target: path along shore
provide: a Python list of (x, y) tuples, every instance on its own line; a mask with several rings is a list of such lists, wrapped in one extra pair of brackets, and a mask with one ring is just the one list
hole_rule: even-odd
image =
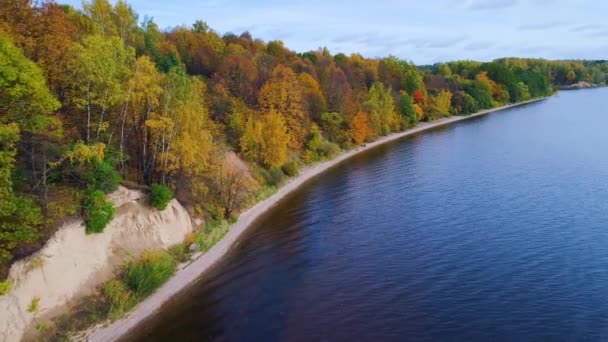
[(375, 141), (342, 153), (333, 159), (328, 161), (318, 163), (301, 169), (298, 176), (291, 179), (272, 196), (258, 203), (244, 212), (238, 217), (238, 221), (232, 225), (226, 235), (214, 246), (204, 254), (184, 268), (179, 270), (162, 286), (158, 290), (136, 306), (128, 315), (103, 327), (96, 328), (86, 334), (83, 339), (87, 341), (96, 342), (115, 341), (125, 336), (145, 320), (151, 317), (172, 297), (192, 284), (202, 276), (215, 264), (224, 257), (256, 219), (278, 203), (287, 195), (297, 189), (307, 181), (328, 169), (357, 154), (374, 148), (380, 145), (432, 128), (531, 103), (547, 99), (539, 98), (515, 104), (508, 105), (478, 112), (467, 116), (454, 116), (437, 120), (432, 122), (422, 122), (415, 127), (407, 130), (382, 137)]

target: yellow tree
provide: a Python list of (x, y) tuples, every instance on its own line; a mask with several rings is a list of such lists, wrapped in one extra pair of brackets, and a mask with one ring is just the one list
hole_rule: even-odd
[[(132, 78), (127, 83), (127, 99), (123, 109), (120, 136), (120, 143), (119, 147), (121, 164), (124, 166), (124, 162), (126, 158), (123, 151), (125, 146), (131, 147), (136, 151), (135, 160), (140, 177), (150, 173), (149, 167), (146, 163), (148, 152), (148, 135), (145, 127), (145, 123), (159, 106), (163, 91), (162, 85), (163, 77), (157, 70), (151, 59), (147, 56), (140, 56), (135, 63)], [(129, 132), (133, 132), (135, 136), (135, 143), (129, 144)]]
[(365, 109), (369, 114), (371, 133), (373, 137), (377, 136), (378, 134), (385, 135), (399, 128), (399, 121), (396, 113), (390, 88), (386, 87), (381, 82), (375, 82), (370, 89), (367, 96), (367, 100), (364, 104)]
[(296, 149), (301, 150), (305, 142), (310, 126), (310, 120), (303, 107), (302, 95), (300, 85), (292, 69), (282, 65), (278, 65), (273, 71), (271, 78), (264, 84), (260, 92), (259, 99), (259, 103), (262, 111), (267, 113), (274, 111), (285, 118), (285, 122), (289, 136), (289, 147)]
[(261, 162), (268, 167), (278, 167), (283, 165), (286, 161), (289, 138), (288, 129), (284, 119), (278, 112), (271, 110), (264, 116), (263, 125), (261, 151)]
[(327, 111), (327, 104), (318, 82), (309, 74), (304, 72), (298, 75), (298, 80), (302, 90), (304, 108), (310, 119), (315, 120), (319, 119), (321, 115)]
[(434, 98), (430, 98), (429, 111), (429, 115), (430, 119), (436, 119), (445, 116), (449, 116), (449, 111), (451, 103), (452, 95), (451, 91), (445, 90), (441, 90)]
[(151, 157), (152, 162), (160, 176), (161, 182), (166, 183), (179, 171), (181, 175), (189, 177), (200, 177), (206, 169), (212, 142), (212, 136), (209, 130), (208, 115), (207, 109), (203, 101), (205, 93), (205, 85), (201, 79), (187, 76), (182, 68), (175, 68), (166, 76), (163, 86), (163, 99), (160, 106), (162, 110), (160, 114), (151, 114), (149, 119), (145, 123), (150, 132)]

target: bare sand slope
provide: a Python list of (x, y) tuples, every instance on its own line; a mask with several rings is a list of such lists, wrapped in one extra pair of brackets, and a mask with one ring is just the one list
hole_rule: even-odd
[[(86, 234), (82, 220), (74, 220), (63, 225), (45, 245), (42, 249), (27, 259), (16, 262), (10, 269), (9, 280), (12, 284), (12, 290), (6, 295), (0, 296), (0, 341), (19, 341), (29, 328), (36, 324), (37, 318), (51, 318), (64, 312), (78, 299), (94, 292), (100, 284), (112, 278), (114, 270), (122, 264), (127, 255), (136, 255), (148, 248), (167, 248), (183, 241), (186, 235), (192, 231), (191, 219), (186, 210), (176, 200), (172, 200), (165, 211), (159, 211), (149, 207), (145, 202), (144, 195), (140, 192), (121, 187), (109, 196), (117, 208), (115, 217), (102, 234)], [(28, 312), (28, 306), (38, 298), (37, 312)]]

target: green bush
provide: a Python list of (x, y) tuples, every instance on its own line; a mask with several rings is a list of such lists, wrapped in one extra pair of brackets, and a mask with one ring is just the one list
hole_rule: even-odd
[(282, 166), (282, 170), (286, 176), (287, 175), (289, 177), (293, 177), (298, 175), (298, 166), (296, 162), (294, 161), (292, 161), (287, 163)]
[(202, 232), (198, 233), (196, 237), (196, 241), (201, 251), (208, 251), (212, 247), (227, 233), (230, 226), (229, 222), (225, 220), (211, 220), (206, 223), (205, 227)]
[(12, 283), (8, 280), (4, 281), (0, 281), (0, 296), (5, 295), (9, 293), (12, 287)]
[(104, 229), (114, 217), (115, 209), (113, 203), (106, 200), (105, 195), (101, 190), (96, 190), (89, 194), (86, 199), (84, 207), (85, 211), (85, 222), (87, 234), (94, 233), (101, 233)]
[(281, 169), (282, 168), (276, 168), (276, 167), (268, 170), (260, 168), (259, 173), (263, 179), (267, 186), (277, 186), (281, 184), (284, 180), (285, 179), (285, 175)]
[(164, 283), (175, 271), (176, 266), (173, 257), (167, 251), (161, 250), (156, 251), (147, 251), (143, 253), (139, 259), (128, 264), (124, 274), (124, 281), (131, 291), (133, 291), (138, 298), (143, 298), (147, 296)]
[(28, 312), (31, 313), (37, 313), (39, 309), (40, 297), (36, 296), (32, 299), (32, 300), (27, 309)]
[(275, 194), (278, 190), (276, 186), (265, 186), (261, 188), (255, 193), (254, 197), (257, 202), (264, 200), (271, 196)]
[(93, 164), (91, 169), (86, 173), (85, 178), (89, 187), (95, 190), (100, 190), (107, 194), (108, 193), (115, 191), (122, 180), (120, 173), (107, 161), (102, 162)]
[(134, 307), (137, 301), (134, 295), (125, 283), (118, 279), (114, 279), (107, 282), (103, 287), (103, 294), (109, 306), (109, 310), (108, 315), (110, 319), (116, 319), (121, 317), (133, 307)]
[(335, 157), (340, 151), (340, 147), (337, 145), (333, 143), (326, 141), (321, 144), (321, 145), (318, 150), (320, 155), (324, 158), (328, 158), (327, 159)]
[(154, 183), (156, 184), (152, 184), (151, 189), (150, 196), (152, 205), (159, 210), (164, 210), (173, 197), (174, 195), (173, 191), (165, 185)]

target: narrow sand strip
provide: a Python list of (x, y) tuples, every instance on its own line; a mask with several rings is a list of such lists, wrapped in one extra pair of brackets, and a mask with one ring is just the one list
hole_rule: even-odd
[(84, 338), (89, 341), (98, 342), (114, 341), (124, 336), (133, 329), (141, 322), (155, 314), (157, 310), (173, 296), (190, 285), (198, 279), (217, 262), (228, 253), (230, 249), (247, 229), (257, 218), (279, 202), (283, 198), (307, 181), (328, 169), (357, 154), (394, 140), (436, 127), (506, 109), (542, 100), (546, 98), (542, 98), (495, 108), (478, 112), (468, 116), (457, 116), (446, 118), (431, 122), (424, 122), (413, 128), (400, 133), (394, 133), (362, 146), (343, 153), (331, 160), (319, 163), (302, 169), (297, 177), (290, 180), (272, 196), (258, 203), (240, 215), (237, 222), (231, 226), (227, 234), (213, 247), (207, 252), (184, 268), (179, 271), (154, 293), (134, 308), (127, 316), (108, 325), (94, 330)]

